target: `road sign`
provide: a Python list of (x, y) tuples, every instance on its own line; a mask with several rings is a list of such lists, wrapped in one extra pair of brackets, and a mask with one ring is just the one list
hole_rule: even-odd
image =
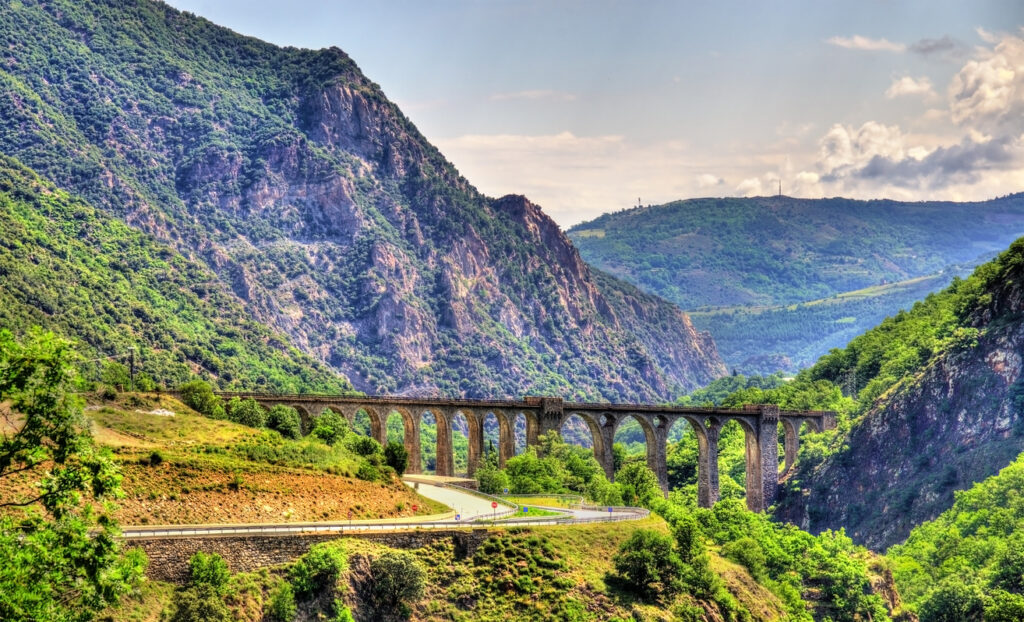
[(496, 501), (492, 501), (491, 505), (492, 509), (496, 509), (498, 507), (498, 503)]
[(503, 494), (506, 494), (506, 496), (509, 492), (509, 487), (508, 489), (507, 487), (503, 489)]
[(524, 514), (528, 513), (528, 507), (523, 505), (522, 510)]
[(455, 520), (458, 521), (460, 521), (461, 518), (461, 514), (456, 514), (455, 516)]
[(418, 505), (416, 504), (412, 504), (411, 508), (413, 512), (419, 511), (418, 510)]

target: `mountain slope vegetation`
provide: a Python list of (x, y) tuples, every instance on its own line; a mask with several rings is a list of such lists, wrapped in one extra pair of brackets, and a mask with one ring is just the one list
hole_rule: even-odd
[[(76, 340), (78, 351), (85, 359), (125, 354), (131, 346), (136, 348), (143, 381), (175, 387), (197, 373), (217, 379), (224, 387), (246, 387), (285, 392), (313, 391), (336, 392), (352, 391), (350, 384), (327, 367), (289, 345), (286, 337), (250, 320), (241, 304), (215, 277), (211, 271), (50, 184), (7, 157), (0, 155), (0, 266), (0, 326), (24, 328), (37, 325)], [(84, 365), (85, 377), (100, 381), (100, 361)]]
[(207, 267), (255, 320), (285, 334), (297, 348), (347, 376), (357, 389), (377, 393), (438, 393), (481, 397), (549, 393), (567, 397), (618, 400), (664, 398), (697, 387), (725, 372), (712, 342), (672, 305), (589, 268), (552, 220), (523, 197), (487, 198), (476, 191), (342, 51), (335, 48), (317, 51), (275, 47), (150, 0), (111, 0), (93, 3), (23, 1), (0, 4), (0, 148), (49, 180)]
[(694, 324), (713, 333), (727, 363), (745, 373), (772, 373), (779, 370), (795, 371), (814, 362), (817, 358), (926, 295), (947, 285), (953, 276), (961, 276), (1024, 233), (1024, 194), (978, 203), (867, 201), (840, 199), (805, 200), (786, 197), (695, 199), (607, 214), (567, 231), (587, 262), (694, 312)]
[(852, 389), (857, 398), (830, 449), (802, 460), (796, 480), (805, 484), (791, 486), (777, 513), (814, 531), (844, 526), (854, 539), (877, 549), (902, 541), (916, 524), (934, 518), (953, 504), (954, 492), (995, 474), (1024, 451), (1024, 370), (1020, 353), (1024, 346), (1024, 238), (994, 260), (979, 267), (967, 280), (957, 280), (947, 289), (882, 322), (879, 326), (852, 340), (845, 349), (831, 352), (805, 373), (807, 379), (834, 383)]

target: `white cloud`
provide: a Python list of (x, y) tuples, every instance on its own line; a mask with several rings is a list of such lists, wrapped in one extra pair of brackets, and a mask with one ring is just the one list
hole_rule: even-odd
[(902, 96), (934, 96), (935, 94), (931, 80), (926, 77), (914, 78), (910, 76), (905, 76), (894, 80), (886, 92), (886, 96), (891, 99)]
[(765, 194), (763, 185), (761, 179), (755, 177), (742, 180), (736, 187), (735, 191), (738, 196), (743, 196), (747, 197), (754, 196), (762, 196)]
[(726, 182), (720, 177), (708, 173), (704, 173), (696, 176), (696, 181), (697, 187), (703, 189), (710, 188), (724, 184)]
[(546, 100), (547, 101), (568, 102), (576, 100), (576, 95), (571, 93), (561, 91), (549, 90), (523, 90), (523, 91), (496, 93), (490, 96), (490, 100), (495, 101), (523, 100), (534, 101)]
[(843, 48), (850, 49), (868, 51), (878, 51), (901, 52), (906, 50), (906, 44), (891, 42), (884, 38), (874, 39), (858, 35), (850, 37), (835, 36), (826, 40), (827, 43)]
[(953, 121), (959, 124), (985, 128), (1012, 126), (1019, 129), (1023, 127), (1024, 107), (1024, 39), (1006, 34), (991, 50), (981, 49), (974, 60), (969, 61), (953, 78), (949, 87), (950, 107)]

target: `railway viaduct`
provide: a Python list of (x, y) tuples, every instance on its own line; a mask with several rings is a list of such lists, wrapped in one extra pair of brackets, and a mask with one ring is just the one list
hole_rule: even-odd
[(560, 429), (570, 417), (577, 416), (586, 424), (592, 437), (594, 455), (611, 481), (614, 476), (612, 446), (615, 433), (621, 423), (631, 417), (639, 423), (645, 436), (648, 465), (656, 475), (663, 491), (668, 489), (666, 450), (668, 433), (673, 424), (682, 419), (692, 427), (698, 440), (698, 502), (703, 507), (711, 507), (719, 498), (718, 441), (722, 426), (729, 421), (737, 421), (745, 432), (746, 452), (746, 498), (749, 509), (762, 512), (774, 502), (779, 482), (778, 430), (781, 423), (784, 435), (784, 472), (791, 468), (796, 458), (801, 427), (804, 423), (815, 431), (835, 428), (835, 414), (828, 411), (782, 411), (775, 405), (748, 405), (741, 409), (568, 402), (556, 397), (527, 397), (521, 400), (479, 400), (370, 396), (356, 397), (306, 394), (292, 395), (257, 393), (218, 393), (224, 398), (251, 398), (266, 408), (281, 404), (296, 408), (306, 423), (325, 409), (333, 410), (352, 423), (359, 411), (365, 412), (370, 420), (372, 436), (382, 444), (386, 443), (386, 419), (393, 413), (400, 414), (404, 427), (404, 443), (409, 455), (409, 473), (420, 470), (420, 432), (422, 414), (431, 413), (437, 425), (436, 474), (454, 476), (452, 441), (452, 419), (461, 413), (467, 423), (469, 444), (468, 467), (471, 476), (484, 454), (483, 422), (486, 416), (494, 415), (499, 427), (498, 457), (501, 465), (515, 454), (514, 423), (518, 414), (525, 416), (527, 445), (536, 445), (540, 434)]

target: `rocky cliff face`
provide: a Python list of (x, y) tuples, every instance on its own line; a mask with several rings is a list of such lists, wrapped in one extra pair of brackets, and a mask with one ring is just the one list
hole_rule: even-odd
[[(966, 330), (960, 344), (932, 359), (926, 367), (885, 393), (851, 430), (840, 451), (809, 476), (812, 482), (809, 497), (786, 498), (778, 515), (814, 531), (844, 527), (852, 538), (878, 550), (904, 540), (915, 525), (934, 518), (952, 505), (954, 492), (997, 473), (1024, 451), (1024, 299), (1024, 270), (1019, 259), (1024, 248), (1019, 241), (1001, 261), (1002, 271), (989, 279), (989, 287), (977, 298), (978, 306), (964, 311)], [(968, 329), (978, 330), (976, 339)]]
[[(0, 77), (8, 87), (0, 96), (0, 148), (156, 237), (206, 263), (259, 320), (286, 333), (297, 346), (349, 377), (356, 388), (369, 392), (496, 396), (550, 393), (581, 399), (653, 400), (695, 387), (725, 372), (711, 340), (673, 306), (591, 270), (551, 219), (522, 196), (493, 199), (478, 194), (340, 49), (312, 51), (279, 48), (246, 38), (147, 0), (126, 0), (111, 3), (25, 2), (0, 8)], [(60, 52), (37, 54), (42, 44)]]

